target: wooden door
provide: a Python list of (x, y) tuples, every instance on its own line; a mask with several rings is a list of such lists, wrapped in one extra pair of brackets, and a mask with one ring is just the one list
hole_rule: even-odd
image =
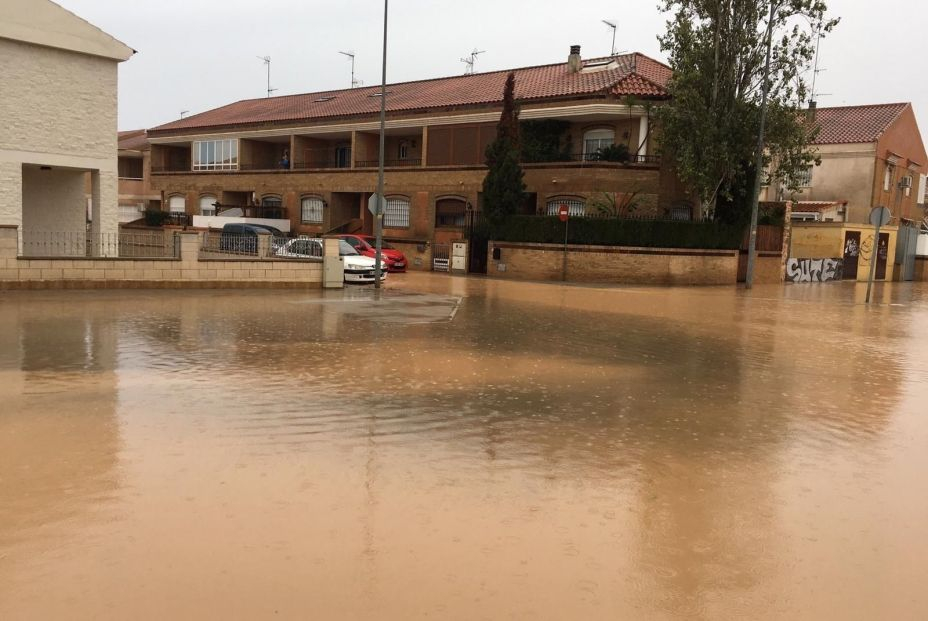
[(858, 231), (847, 231), (845, 234), (843, 260), (843, 278), (846, 279), (856, 280), (858, 271), (860, 248), (860, 241), (861, 233)]
[(888, 255), (889, 233), (880, 233), (878, 242), (877, 255), (876, 272), (875, 279), (881, 280), (886, 278), (886, 271)]

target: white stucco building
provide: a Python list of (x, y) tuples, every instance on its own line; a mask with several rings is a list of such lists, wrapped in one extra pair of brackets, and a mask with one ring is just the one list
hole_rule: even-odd
[(102, 234), (116, 234), (118, 224), (117, 175), (117, 64), (130, 58), (135, 51), (89, 23), (48, 0), (3, 0), (0, 4), (0, 225), (18, 225), (21, 241), (32, 235), (67, 233), (81, 236), (86, 227), (87, 207), (84, 178), (89, 171), (91, 177), (92, 247)]

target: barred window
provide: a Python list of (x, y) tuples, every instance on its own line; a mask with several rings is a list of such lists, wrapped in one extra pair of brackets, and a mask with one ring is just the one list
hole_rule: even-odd
[(323, 223), (323, 212), (324, 204), (323, 200), (317, 197), (304, 197), (301, 202), (301, 221), (304, 223)]
[(692, 220), (692, 207), (687, 205), (672, 206), (670, 217), (671, 215), (671, 220), (682, 221), (688, 221)]
[(560, 205), (567, 205), (569, 216), (576, 217), (585, 215), (585, 201), (578, 199), (550, 199), (547, 203), (546, 211), (547, 215), (558, 215), (559, 211)]
[(383, 225), (390, 228), (404, 228), (409, 227), (410, 217), (410, 203), (408, 199), (400, 197), (387, 197)]
[(197, 141), (193, 142), (193, 170), (234, 170), (238, 168), (238, 139), (228, 139), (226, 140)]
[(811, 165), (796, 172), (793, 178), (794, 185), (798, 188), (804, 188), (811, 187), (813, 168)]

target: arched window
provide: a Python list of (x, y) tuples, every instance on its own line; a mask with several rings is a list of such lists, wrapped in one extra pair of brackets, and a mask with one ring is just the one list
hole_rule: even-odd
[(386, 205), (383, 223), (384, 227), (393, 228), (405, 228), (409, 227), (410, 219), (410, 203), (408, 199), (404, 197), (386, 197)]
[(261, 205), (264, 207), (282, 207), (282, 198), (275, 196), (266, 196), (261, 199)]
[(547, 200), (546, 211), (547, 215), (558, 215), (560, 206), (563, 205), (568, 205), (568, 212), (570, 216), (585, 216), (585, 201), (577, 198), (555, 198)]
[(465, 199), (456, 197), (447, 197), (436, 200), (436, 212), (435, 227), (463, 227), (465, 224), (465, 216), (467, 203)]
[(324, 201), (318, 197), (305, 197), (301, 199), (301, 222), (311, 224), (318, 224), (323, 222), (323, 217)]
[(212, 216), (216, 215), (216, 208), (215, 203), (217, 202), (217, 198), (212, 195), (204, 195), (200, 197), (199, 203), (200, 215), (203, 216)]
[(614, 145), (615, 133), (614, 129), (602, 128), (590, 130), (584, 133), (583, 149), (583, 153), (585, 157), (595, 154), (602, 149)]
[(175, 195), (170, 197), (168, 201), (169, 211), (172, 213), (186, 213), (186, 200), (184, 196), (180, 195)]

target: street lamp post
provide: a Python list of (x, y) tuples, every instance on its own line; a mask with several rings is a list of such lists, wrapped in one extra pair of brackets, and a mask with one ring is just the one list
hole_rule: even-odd
[(376, 240), (375, 245), (375, 288), (379, 289), (381, 285), (381, 265), (382, 253), (383, 219), (385, 208), (384, 186), (385, 146), (385, 119), (387, 94), (386, 89), (387, 45), (388, 0), (384, 0), (382, 71), (382, 78), (380, 98), (381, 102), (380, 119), (380, 129), (377, 198), (377, 207), (374, 219)]
[(760, 122), (757, 149), (755, 160), (756, 173), (751, 205), (752, 209), (751, 215), (745, 287), (750, 290), (753, 285), (757, 231), (759, 211), (759, 197), (762, 183), (765, 140), (765, 127), (768, 97), (769, 93), (769, 78), (771, 59), (773, 22), (775, 17), (776, 1), (770, 0), (770, 18), (767, 26), (766, 57), (762, 88), (762, 98), (760, 112)]

